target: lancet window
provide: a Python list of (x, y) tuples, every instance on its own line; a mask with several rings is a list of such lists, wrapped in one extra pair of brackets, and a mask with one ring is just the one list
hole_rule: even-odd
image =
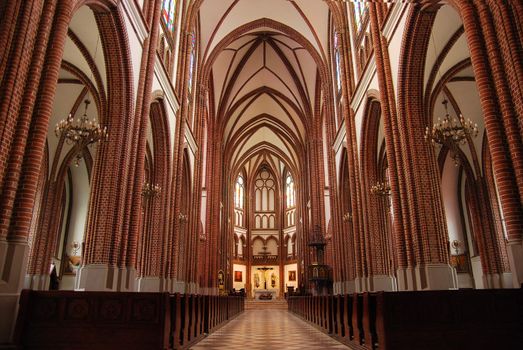
[(177, 1), (175, 0), (163, 0), (162, 11), (162, 18), (166, 26), (168, 31), (172, 33), (175, 30), (176, 26), (176, 16), (177, 12), (176, 9)]
[(245, 227), (244, 218), (245, 194), (245, 181), (241, 173), (237, 178), (235, 185), (234, 194), (234, 202), (235, 222), (235, 226), (240, 227)]

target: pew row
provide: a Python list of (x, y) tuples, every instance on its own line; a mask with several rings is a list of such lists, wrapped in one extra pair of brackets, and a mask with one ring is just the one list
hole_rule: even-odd
[(240, 313), (244, 310), (244, 298), (240, 297), (155, 293), (100, 292), (38, 291), (23, 290), (20, 300), (20, 306), (14, 338), (17, 349), (117, 349), (139, 350), (152, 349), (186, 349)]
[(497, 290), (422, 291), (418, 292), (384, 292), (329, 296), (311, 296), (291, 297), (288, 301), (289, 310), (354, 349), (383, 349), (387, 350), (406, 349), (514, 349), (521, 348), (523, 341), (523, 290), (519, 289)]

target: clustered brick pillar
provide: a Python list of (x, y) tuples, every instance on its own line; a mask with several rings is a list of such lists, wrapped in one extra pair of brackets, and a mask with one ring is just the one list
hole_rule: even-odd
[[(423, 6), (413, 3), (408, 16), (401, 55), (398, 85), (403, 87), (398, 91), (398, 112), (389, 116), (393, 125), (393, 133), (385, 136), (393, 138), (396, 171), (391, 174), (392, 195), (396, 197), (394, 213), (401, 212), (402, 225), (396, 226), (396, 219), (394, 229), (399, 251), (398, 278), (399, 289), (445, 289), (457, 287), (457, 276), (455, 270), (449, 264), (448, 236), (441, 195), (439, 174), (433, 148), (424, 140), (425, 121), (422, 90), (424, 65), (412, 62), (425, 62), (427, 47), (433, 22), (437, 11), (436, 7), (424, 10), (425, 16), (416, 16)], [(382, 34), (375, 28), (372, 33), (376, 39), (375, 52), (381, 53), (381, 73), (385, 90), (385, 98), (394, 106), (394, 95), (391, 70), (386, 41)], [(371, 4), (371, 18), (376, 23), (375, 14)]]
[[(347, 146), (347, 157), (349, 177), (348, 186), (350, 201), (350, 208), (348, 212), (344, 213), (346, 220), (343, 226), (344, 230), (339, 233), (346, 237), (341, 239), (342, 243), (349, 241), (347, 250), (343, 251), (341, 260), (345, 267), (347, 280), (343, 281), (340, 292), (349, 292), (369, 290), (369, 262), (367, 254), (369, 243), (363, 232), (363, 220), (364, 216), (362, 202), (359, 161), (357, 153), (357, 140), (354, 110), (346, 103), (342, 104)], [(350, 29), (348, 25), (348, 19), (345, 12), (337, 21), (337, 28), (341, 64), (342, 94), (346, 96), (351, 96), (353, 92), (353, 78), (352, 61), (350, 55)]]
[[(140, 192), (135, 193), (136, 187), (133, 183), (137, 166), (138, 129), (144, 116), (133, 113), (133, 104), (134, 96), (132, 82), (132, 66), (124, 20), (120, 7), (112, 7), (106, 11), (94, 11), (104, 53), (108, 85), (107, 127), (109, 135), (107, 141), (100, 144), (93, 168), (90, 197), (85, 237), (85, 247), (83, 257), (83, 265), (79, 272), (79, 287), (88, 290), (135, 290), (134, 258), (136, 247), (134, 238), (138, 225), (140, 205)], [(138, 95), (137, 108), (140, 112), (141, 95)], [(132, 209), (137, 215), (133, 218)]]
[[(208, 194), (206, 219), (207, 217), (207, 226), (206, 231), (208, 232), (207, 255), (208, 255), (206, 263), (208, 272), (206, 286), (211, 290), (216, 290), (217, 286), (217, 277), (219, 269), (219, 243), (221, 232), (222, 209), (221, 202), (222, 165), (221, 158), (222, 143), (219, 137), (218, 133), (211, 133), (209, 137), (207, 162), (208, 162), (206, 183), (208, 184), (207, 194)], [(215, 124), (215, 120), (209, 120), (210, 129), (213, 130), (211, 125)]]
[(191, 263), (193, 267), (192, 282), (200, 293), (207, 293), (206, 289), (202, 289), (203, 276), (205, 276), (205, 266), (203, 262), (205, 258), (204, 252), (202, 248), (206, 245), (203, 235), (201, 222), (202, 192), (202, 184), (205, 183), (203, 178), (205, 171), (203, 168), (204, 153), (202, 150), (205, 146), (205, 141), (208, 105), (208, 95), (209, 91), (205, 85), (200, 84), (198, 87), (199, 88), (194, 128), (196, 141), (199, 146), (195, 155), (195, 164), (197, 164), (194, 171), (193, 179), (193, 190), (191, 202), (192, 206), (191, 212), (192, 218), (190, 222), (189, 236), (193, 238), (193, 245), (191, 259)]
[(478, 88), (495, 178), (498, 188), (499, 197), (505, 220), (509, 261), (515, 287), (520, 286), (523, 281), (523, 149), (522, 141), (523, 99), (523, 57), (520, 49), (522, 40), (521, 36), (523, 5), (519, 0), (510, 0), (501, 2), (473, 0), (475, 1), (455, 1), (463, 20), (466, 35), (470, 50), (472, 64)]
[(154, 155), (150, 165), (149, 176), (143, 177), (151, 184), (159, 185), (161, 189), (158, 196), (142, 200), (144, 208), (144, 220), (141, 231), (143, 236), (139, 238), (141, 243), (141, 258), (136, 262), (140, 265), (138, 285), (139, 291), (159, 291), (168, 290), (165, 273), (166, 269), (172, 257), (170, 246), (171, 238), (169, 231), (170, 212), (171, 184), (171, 147), (169, 126), (163, 100), (159, 97), (151, 104), (150, 119), (154, 151)]
[[(18, 295), (25, 273), (27, 253), (27, 240), (31, 225), (31, 221), (41, 164), (44, 157), (44, 149), (48, 123), (52, 109), (52, 103), (58, 77), (58, 72), (67, 33), (67, 26), (73, 10), (71, 2), (45, 1), (36, 0), (28, 2), (9, 2), (2, 7), (2, 19), (0, 39), (1, 44), (0, 61), (1, 90), (0, 111), (0, 211), (0, 273), (2, 277), (0, 284), (0, 312), (3, 316), (0, 322), (0, 344), (9, 340), (15, 314)], [(50, 39), (54, 44), (48, 46)]]
[[(129, 175), (127, 179), (129, 191), (127, 192), (124, 222), (123, 246), (120, 252), (120, 271), (122, 271), (122, 283), (118, 290), (136, 290), (135, 280), (137, 273), (137, 264), (136, 260), (140, 229), (140, 222), (142, 206), (142, 198), (141, 194), (143, 185), (147, 132), (151, 108), (152, 90), (152, 85), (154, 74), (154, 69), (157, 52), (162, 1), (158, 0), (150, 0), (149, 5), (150, 24), (148, 34), (144, 41), (137, 91), (136, 104), (131, 132), (130, 166)], [(155, 277), (160, 274), (157, 267), (153, 271)], [(165, 167), (165, 160), (161, 165)], [(154, 231), (158, 235), (158, 230)]]
[(389, 219), (388, 196), (372, 194), (369, 189), (379, 181), (383, 183), (388, 180), (384, 177), (384, 168), (379, 168), (378, 149), (378, 139), (381, 115), (381, 106), (374, 95), (369, 92), (369, 98), (364, 113), (364, 119), (360, 152), (360, 156), (362, 171), (361, 182), (363, 203), (366, 214), (364, 218), (364, 232), (370, 242), (368, 257), (370, 266), (369, 285), (369, 290), (395, 290), (395, 280), (392, 269), (393, 265), (389, 247), (392, 240), (387, 228)]
[[(183, 34), (180, 38), (180, 60), (183, 64), (178, 71), (178, 86), (180, 86), (181, 106), (176, 119), (176, 126), (175, 143), (173, 159), (172, 201), (171, 218), (171, 232), (174, 232), (173, 242), (174, 250), (174, 257), (171, 264), (168, 268), (168, 276), (170, 280), (170, 290), (177, 292), (195, 292), (197, 288), (196, 279), (196, 263), (198, 236), (195, 231), (198, 226), (195, 221), (198, 217), (194, 199), (195, 191), (200, 194), (202, 190), (193, 186), (189, 163), (186, 133), (193, 131), (198, 134), (198, 130), (191, 130), (192, 113), (196, 112), (196, 118), (201, 116), (199, 112), (200, 106), (199, 102), (193, 104), (193, 100), (199, 101), (199, 86), (196, 82), (198, 67), (193, 67), (192, 86), (192, 91), (189, 91), (189, 80), (191, 72), (191, 55), (193, 51), (192, 42), (196, 33), (194, 29), (195, 25), (193, 21), (186, 20)], [(194, 169), (200, 168), (200, 160), (197, 153)], [(195, 123), (198, 128), (201, 124)], [(197, 140), (201, 145), (201, 139)], [(202, 121), (199, 117), (198, 122)]]

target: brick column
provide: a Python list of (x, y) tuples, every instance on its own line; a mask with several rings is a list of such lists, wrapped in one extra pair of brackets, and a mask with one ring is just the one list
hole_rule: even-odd
[(134, 280), (134, 276), (127, 275), (126, 266), (126, 251), (128, 247), (128, 227), (127, 214), (129, 216), (128, 193), (134, 191), (127, 181), (121, 181), (132, 175), (133, 160), (136, 155), (136, 149), (133, 145), (133, 131), (137, 122), (133, 112), (132, 66), (124, 20), (121, 7), (111, 7), (105, 12), (94, 12), (98, 27), (104, 52), (108, 85), (108, 101), (107, 116), (108, 140), (99, 145), (91, 180), (91, 191), (85, 237), (84, 266), (79, 270), (79, 287), (88, 290), (122, 290), (133, 289), (130, 285)]
[[(424, 65), (431, 29), (438, 8), (422, 9), (422, 5), (414, 4), (409, 12), (401, 55), (398, 85), (402, 87), (398, 94), (398, 109), (397, 122), (400, 145), (398, 169), (398, 177), (401, 171), (405, 192), (400, 189), (402, 196), (402, 203), (406, 204), (402, 211), (406, 225), (405, 249), (408, 253), (406, 274), (398, 273), (400, 289), (443, 289), (454, 288), (458, 285), (455, 271), (449, 264), (448, 236), (441, 195), (439, 173), (432, 146), (424, 140), (425, 121), (422, 91)], [(385, 39), (380, 35), (381, 52), (388, 50)], [(388, 91), (392, 88), (391, 74), (386, 75)], [(386, 53), (383, 57), (385, 64), (391, 67)]]
[(370, 284), (371, 290), (393, 290), (395, 286), (395, 281), (389, 266), (388, 241), (391, 238), (387, 236), (387, 215), (388, 207), (387, 203), (388, 197), (376, 195), (370, 192), (370, 188), (379, 181), (384, 182), (385, 180), (380, 172), (383, 169), (378, 169), (378, 137), (380, 122), (381, 105), (375, 100), (369, 100), (365, 110), (362, 137), (360, 149), (360, 157), (362, 165), (362, 174), (361, 181), (363, 189), (362, 193), (364, 209), (367, 214), (364, 221), (365, 225), (365, 231), (370, 240), (370, 250), (371, 252), (370, 261), (372, 268), (370, 278)]
[[(345, 262), (346, 268), (349, 271), (348, 278), (344, 286), (345, 292), (364, 291), (368, 290), (367, 270), (368, 266), (365, 260), (365, 238), (363, 232), (363, 209), (361, 205), (361, 190), (359, 180), (360, 179), (357, 151), (357, 142), (354, 111), (350, 107), (348, 103), (343, 103), (343, 112), (347, 146), (347, 157), (349, 173), (350, 205), (351, 203), (350, 213), (353, 217), (346, 225), (349, 231), (345, 233), (346, 237), (345, 241), (352, 242), (348, 248)], [(353, 92), (351, 83), (353, 75), (352, 66), (352, 61), (350, 57), (350, 29), (343, 26), (343, 30), (339, 29), (338, 34), (340, 37), (340, 50), (342, 89), (342, 95), (346, 97), (351, 96)]]
[[(152, 85), (158, 40), (159, 27), (161, 12), (161, 0), (152, 0), (149, 4), (152, 17), (152, 21), (148, 35), (144, 42), (142, 56), (139, 81), (137, 89), (137, 96), (130, 163), (131, 167), (127, 185), (132, 190), (128, 192), (126, 204), (127, 208), (124, 221), (124, 233), (123, 240), (124, 244), (120, 252), (119, 263), (126, 282), (120, 290), (135, 290), (138, 286), (134, 283), (136, 276), (136, 266), (137, 244), (140, 233), (140, 219), (142, 208), (142, 198), (141, 193), (143, 183), (148, 124), (150, 118)], [(160, 291), (160, 283), (156, 280), (157, 284), (149, 290)], [(154, 166), (163, 160), (156, 159), (156, 147), (155, 150)], [(158, 250), (156, 241), (152, 248), (154, 253)], [(152, 260), (157, 261), (157, 254), (152, 253)], [(161, 200), (165, 198), (164, 188), (162, 188)], [(159, 276), (157, 267), (154, 271), (154, 276)], [(155, 218), (154, 222), (159, 226), (159, 221)], [(169, 137), (162, 133), (161, 137)], [(157, 206), (153, 207), (158, 210)]]
[(203, 257), (198, 254), (200, 251), (200, 232), (201, 214), (202, 180), (203, 171), (202, 167), (203, 155), (202, 146), (203, 148), (204, 126), (206, 125), (208, 96), (209, 92), (207, 86), (200, 84), (198, 86), (198, 98), (196, 106), (196, 113), (194, 127), (195, 137), (198, 147), (196, 151), (195, 158), (193, 181), (193, 190), (191, 202), (192, 206), (189, 210), (192, 217), (190, 221), (189, 235), (192, 239), (191, 246), (192, 255), (191, 253), (191, 282), (196, 290), (199, 290), (200, 286), (199, 276), (201, 272), (200, 267)]
[(413, 266), (408, 263), (413, 261), (408, 257), (413, 254), (408, 254), (407, 238), (405, 232), (405, 228), (409, 225), (404, 221), (408, 215), (406, 211), (408, 210), (401, 199), (405, 194), (405, 185), (402, 180), (400, 160), (401, 150), (399, 143), (399, 131), (397, 123), (397, 115), (395, 94), (392, 84), (392, 73), (390, 64), (388, 58), (388, 48), (382, 44), (381, 28), (378, 22), (375, 8), (375, 4), (371, 4), (369, 9), (370, 13), (372, 42), (374, 46), (374, 53), (376, 60), (378, 80), (380, 89), (380, 97), (381, 117), (383, 121), (385, 141), (385, 146), (390, 179), (392, 205), (395, 217), (392, 229), (393, 229), (394, 240), (396, 244), (394, 248), (397, 252), (397, 259), (396, 263), (400, 289), (412, 289), (413, 273)]

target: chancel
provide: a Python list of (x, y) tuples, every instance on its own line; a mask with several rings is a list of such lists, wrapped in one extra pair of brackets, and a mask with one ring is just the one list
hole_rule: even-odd
[(427, 0), (409, 1), (315, 0), (0, 0), (0, 285), (0, 348), (43, 349), (298, 349), (518, 349), (523, 343), (523, 4), (522, 0)]

